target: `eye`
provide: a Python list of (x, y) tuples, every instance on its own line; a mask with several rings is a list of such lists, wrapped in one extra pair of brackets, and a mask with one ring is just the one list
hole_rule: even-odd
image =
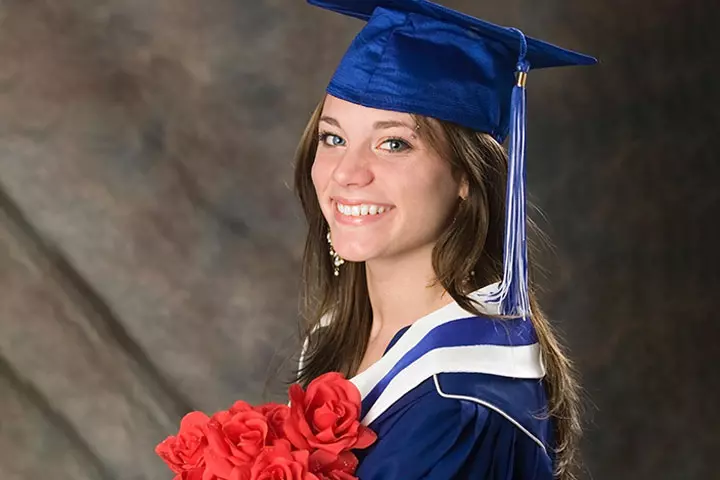
[(343, 138), (337, 135), (333, 134), (329, 132), (320, 132), (318, 139), (320, 143), (326, 146), (335, 147), (340, 146), (344, 146), (346, 142)]
[(400, 152), (406, 151), (412, 148), (409, 143), (401, 139), (397, 138), (393, 138), (386, 140), (381, 144), (380, 149), (395, 153)]

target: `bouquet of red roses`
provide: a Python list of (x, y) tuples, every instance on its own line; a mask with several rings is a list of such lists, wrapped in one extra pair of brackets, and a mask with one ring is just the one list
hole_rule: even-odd
[(175, 480), (353, 480), (358, 461), (351, 450), (367, 448), (377, 439), (375, 433), (360, 424), (361, 398), (356, 386), (339, 374), (333, 372), (321, 376), (310, 383), (306, 391), (296, 383), (289, 388), (290, 406), (271, 403), (255, 406), (239, 400), (227, 410), (218, 412), (210, 417), (201, 412), (191, 412), (182, 419), (179, 434), (167, 438), (156, 447), (156, 452), (176, 474)]

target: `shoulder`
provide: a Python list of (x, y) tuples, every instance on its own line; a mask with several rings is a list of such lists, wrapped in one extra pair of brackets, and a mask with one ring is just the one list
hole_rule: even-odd
[(544, 382), (540, 379), (532, 379), (512, 378), (482, 373), (439, 373), (430, 378), (431, 387), (436, 395), (441, 398), (458, 402), (489, 413), (505, 421), (522, 435), (533, 442), (544, 451), (549, 452), (552, 446), (552, 421), (548, 411), (547, 397)]
[(389, 427), (395, 429), (397, 420), (402, 418), (401, 423), (412, 423), (418, 425), (425, 423), (440, 424), (458, 424), (463, 419), (473, 418), (473, 422), (489, 422), (498, 427), (506, 428), (529, 446), (533, 446), (548, 454), (554, 445), (552, 431), (552, 419), (548, 413), (548, 406), (544, 383), (538, 379), (511, 378), (481, 373), (439, 373), (433, 375), (405, 394), (369, 426), (384, 431)]
[(378, 435), (378, 442), (367, 451), (360, 453), (361, 465), (359, 472), (362, 479), (388, 478), (385, 473), (394, 470), (403, 472), (403, 478), (447, 479), (452, 478), (479, 478), (497, 480), (512, 480), (530, 478), (548, 480), (552, 478), (553, 462), (552, 450), (545, 445), (548, 440), (545, 429), (549, 430), (548, 419), (533, 425), (529, 417), (529, 398), (536, 397), (536, 404), (542, 404), (544, 396), (542, 392), (522, 394), (519, 402), (511, 397), (523, 389), (534, 390), (522, 380), (500, 378), (501, 384), (495, 383), (493, 378), (478, 374), (441, 373), (432, 376), (404, 396), (370, 426)]

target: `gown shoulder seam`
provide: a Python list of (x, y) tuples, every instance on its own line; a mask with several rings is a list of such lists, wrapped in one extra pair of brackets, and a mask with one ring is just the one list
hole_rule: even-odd
[(543, 442), (524, 427), (516, 420), (500, 408), (486, 401), (471, 396), (457, 395), (444, 392), (440, 386), (437, 374), (436, 373), (433, 377), (435, 388), (439, 395), (444, 398), (467, 401), (481, 405), (499, 414), (519, 429), (531, 439), (547, 454), (547, 450)]

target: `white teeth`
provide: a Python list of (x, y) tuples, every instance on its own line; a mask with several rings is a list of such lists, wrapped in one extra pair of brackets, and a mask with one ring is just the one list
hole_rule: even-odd
[(336, 207), (339, 212), (344, 215), (356, 217), (360, 216), (373, 215), (381, 214), (387, 211), (389, 211), (389, 207), (387, 207), (369, 204), (353, 205), (344, 205), (336, 202)]

